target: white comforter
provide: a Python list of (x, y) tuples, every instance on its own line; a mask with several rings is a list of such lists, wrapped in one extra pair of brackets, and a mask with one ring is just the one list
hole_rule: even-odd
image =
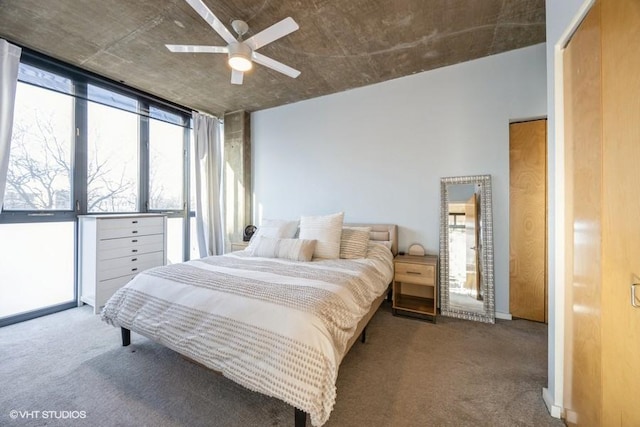
[(245, 251), (151, 269), (139, 274), (109, 300), (102, 312), (102, 319), (111, 324), (132, 330), (167, 346), (217, 371), (249, 389), (278, 398), (308, 413), (314, 426), (321, 426), (328, 419), (335, 402), (338, 367), (359, 321), (368, 311), (374, 299), (385, 291), (393, 276), (392, 254), (381, 244), (370, 244), (367, 258), (355, 260), (321, 260), (309, 262), (298, 262), (279, 259), (250, 257)]

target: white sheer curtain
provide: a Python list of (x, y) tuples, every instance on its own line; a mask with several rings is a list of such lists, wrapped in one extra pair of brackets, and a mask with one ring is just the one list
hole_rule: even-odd
[(22, 49), (9, 43), (4, 39), (0, 39), (0, 209), (3, 203), (9, 161), (15, 99), (18, 72), (21, 52)]
[(198, 240), (198, 245), (201, 257), (223, 254), (224, 250), (223, 246), (222, 207), (221, 191), (222, 187), (222, 158), (221, 129), (220, 122), (217, 118), (195, 112), (193, 116), (196, 170), (196, 228)]

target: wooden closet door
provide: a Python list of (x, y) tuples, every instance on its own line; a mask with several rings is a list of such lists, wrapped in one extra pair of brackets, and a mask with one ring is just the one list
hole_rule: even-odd
[[(611, 426), (640, 426), (640, 308), (631, 307), (630, 288), (632, 283), (640, 283), (640, 0), (609, 0), (601, 2), (602, 41), (603, 169), (603, 236), (602, 355), (603, 410), (602, 425)], [(640, 299), (640, 286), (635, 295)]]
[(601, 0), (594, 5), (574, 35), (564, 53), (566, 190), (567, 234), (564, 399), (566, 421), (568, 425), (609, 426), (640, 426), (640, 411), (637, 406), (640, 393), (640, 309), (632, 306), (631, 285), (640, 281), (640, 73), (640, 4), (637, 0)]
[(510, 306), (511, 316), (542, 322), (546, 322), (547, 317), (546, 246), (547, 227), (546, 222), (546, 119), (510, 124)]
[(574, 34), (564, 52), (565, 152), (566, 246), (565, 251), (565, 331), (564, 404), (566, 421), (569, 426), (601, 426), (601, 308), (602, 270), (601, 266), (602, 146), (602, 129), (600, 23), (599, 5), (595, 4)]

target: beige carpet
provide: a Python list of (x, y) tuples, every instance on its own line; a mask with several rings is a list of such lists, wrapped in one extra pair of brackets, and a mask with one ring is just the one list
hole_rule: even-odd
[[(280, 401), (251, 392), (214, 373), (185, 360), (181, 356), (134, 333), (131, 347), (120, 347), (120, 330), (102, 323), (86, 306), (0, 329), (0, 426), (293, 426), (293, 409)], [(366, 344), (356, 343), (340, 367), (337, 402), (327, 426), (562, 426), (562, 421), (550, 417), (541, 398), (542, 387), (546, 386), (547, 334), (545, 325), (521, 320), (503, 321), (490, 325), (439, 317), (436, 325), (418, 320), (392, 316), (388, 303), (384, 303), (368, 327)], [(11, 419), (12, 410), (19, 411), (17, 419)]]

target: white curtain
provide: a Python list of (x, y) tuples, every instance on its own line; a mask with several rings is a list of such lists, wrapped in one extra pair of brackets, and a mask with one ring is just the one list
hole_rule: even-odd
[(200, 257), (224, 254), (224, 243), (222, 220), (222, 156), (221, 129), (220, 122), (217, 118), (195, 112), (193, 116), (196, 169), (196, 227)]
[(0, 39), (0, 209), (3, 203), (9, 160), (13, 122), (13, 118), (17, 80), (21, 52), (21, 48), (8, 43), (5, 39)]

